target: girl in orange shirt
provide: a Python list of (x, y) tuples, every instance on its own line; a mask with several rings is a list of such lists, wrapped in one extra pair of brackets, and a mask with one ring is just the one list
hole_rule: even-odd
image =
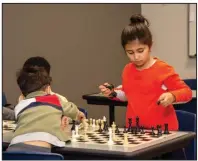
[(132, 124), (134, 127), (135, 123), (134, 118), (139, 117), (140, 123), (139, 121), (140, 126), (144, 126), (146, 128), (156, 127), (157, 125), (161, 125), (163, 130), (165, 124), (168, 124), (170, 130), (178, 130), (178, 122), (176, 114), (172, 104), (174, 103), (191, 101), (192, 96), (192, 92), (190, 88), (181, 80), (178, 74), (174, 71), (173, 67), (155, 57), (150, 55), (153, 40), (152, 39), (152, 35), (149, 29), (149, 24), (148, 20), (141, 15), (133, 15), (131, 18), (131, 23), (124, 28), (122, 32), (121, 39), (122, 45), (124, 49), (126, 54), (131, 62), (125, 66), (122, 76), (122, 87), (119, 89), (111, 90), (106, 87), (110, 84), (106, 83), (98, 87), (104, 95), (108, 97), (112, 96), (112, 91), (114, 98), (123, 101), (128, 100), (128, 103), (126, 115), (126, 126), (128, 126), (128, 119), (131, 118), (133, 119)]

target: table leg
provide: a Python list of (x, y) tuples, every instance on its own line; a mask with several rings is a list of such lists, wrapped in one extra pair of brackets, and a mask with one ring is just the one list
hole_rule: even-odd
[(114, 120), (115, 122), (115, 107), (113, 105), (109, 105), (109, 120), (110, 118), (109, 123), (110, 123), (109, 126), (111, 126), (113, 122)]

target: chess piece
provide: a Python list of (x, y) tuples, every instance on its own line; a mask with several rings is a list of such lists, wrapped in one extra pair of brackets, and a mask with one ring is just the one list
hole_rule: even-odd
[(101, 133), (103, 131), (101, 126), (102, 126), (100, 122), (99, 125), (99, 130), (97, 131)]
[(96, 128), (98, 131), (99, 127), (99, 120), (96, 120)]
[(151, 135), (154, 136), (155, 135), (154, 128), (152, 125), (151, 130), (152, 130)]
[(104, 123), (104, 127), (103, 131), (108, 132), (108, 125), (106, 120)]
[(76, 124), (75, 129), (75, 133), (76, 135), (74, 136), (78, 137), (79, 135), (78, 130), (78, 126)]
[(93, 119), (93, 123), (92, 127), (95, 128), (96, 127), (95, 123), (95, 119)]
[(105, 121), (101, 120), (101, 128), (103, 131), (104, 127), (104, 122)]
[(124, 145), (128, 145), (128, 133), (124, 133)]
[(103, 120), (104, 122), (107, 121), (105, 116), (103, 116)]
[(75, 130), (75, 125), (76, 121), (74, 120), (72, 120), (72, 124), (71, 131)]
[(92, 121), (93, 121), (91, 117), (89, 123), (90, 127), (92, 127)]
[(101, 123), (101, 119), (98, 119), (98, 123)]
[(164, 124), (165, 128), (164, 130), (164, 134), (169, 134), (168, 125), (169, 124)]
[(105, 132), (106, 130), (106, 121), (103, 121), (103, 125), (104, 125), (102, 130)]
[(119, 133), (120, 132), (118, 126), (116, 126), (116, 128), (115, 133)]
[(124, 130), (123, 133), (127, 133), (126, 126), (124, 126)]
[(86, 140), (88, 139), (87, 132), (88, 126), (84, 128), (84, 137), (83, 135), (85, 141)]
[(128, 118), (129, 127), (128, 128), (128, 132), (131, 132), (132, 126), (132, 118)]
[(136, 118), (136, 122), (137, 132), (141, 132), (140, 131), (139, 119), (138, 115)]
[(117, 129), (113, 128), (112, 128), (112, 135), (113, 141), (116, 141), (116, 138), (115, 131)]
[(113, 129), (109, 128), (109, 137), (108, 144), (111, 145), (113, 144), (112, 134), (112, 130)]
[(135, 127), (134, 129), (134, 133), (135, 135), (138, 134), (138, 127)]
[(141, 134), (145, 134), (144, 129), (144, 127), (143, 126), (139, 127), (141, 128)]
[(135, 132), (135, 127), (132, 127), (131, 129), (131, 133), (134, 134)]
[(89, 120), (85, 120), (83, 121), (84, 129), (86, 132), (88, 130), (88, 126), (89, 126), (87, 122)]
[(112, 129), (115, 130), (116, 126), (115, 122), (113, 122), (112, 125)]
[(157, 127), (158, 134), (157, 132), (158, 137), (159, 136), (163, 135), (162, 134), (161, 126), (159, 124)]
[(75, 132), (76, 131), (72, 130), (72, 141), (75, 142), (76, 140)]

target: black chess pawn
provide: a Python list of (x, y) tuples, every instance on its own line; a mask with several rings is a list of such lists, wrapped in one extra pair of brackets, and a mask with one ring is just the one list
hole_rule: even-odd
[(157, 125), (156, 129), (157, 127), (157, 131), (160, 127), (160, 125)]
[(103, 130), (105, 133), (106, 127), (106, 121), (104, 121), (103, 123), (104, 127), (103, 125)]
[(140, 131), (139, 119), (138, 115), (136, 118), (136, 122), (137, 132), (141, 132)]
[(144, 127), (142, 126), (140, 127), (141, 131), (140, 133), (143, 134), (145, 134), (144, 129)]
[(75, 130), (75, 126), (76, 122), (75, 120), (72, 120), (72, 124), (71, 131)]
[(131, 132), (132, 124), (132, 118), (129, 118), (128, 120), (129, 126), (127, 131), (130, 132)]
[(151, 135), (154, 136), (155, 134), (153, 125), (151, 128), (152, 132), (151, 130)]
[(133, 132), (135, 135), (138, 134), (138, 128), (136, 126), (133, 130)]
[(136, 120), (136, 126), (139, 126), (139, 117), (137, 115)]
[(159, 127), (157, 135), (160, 136), (162, 136), (162, 129), (160, 128)]
[(124, 126), (124, 130), (123, 133), (127, 133), (126, 126)]
[(164, 124), (165, 128), (164, 130), (164, 134), (169, 134), (168, 125), (169, 124)]
[(131, 127), (129, 132), (132, 134), (134, 133), (134, 127)]
[(99, 128), (98, 132), (102, 133), (101, 132), (103, 131), (101, 127), (101, 123), (99, 123)]
[(119, 134), (120, 132), (118, 126), (116, 124), (116, 128), (115, 133)]
[(108, 125), (106, 120), (104, 123), (104, 129), (102, 129), (106, 132), (108, 132)]

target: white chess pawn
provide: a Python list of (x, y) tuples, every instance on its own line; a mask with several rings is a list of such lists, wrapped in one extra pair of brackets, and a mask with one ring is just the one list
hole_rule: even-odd
[(78, 128), (77, 124), (75, 127), (75, 131), (76, 135), (74, 136), (79, 137)]
[(113, 129), (109, 128), (109, 139), (108, 144), (111, 145), (113, 144), (112, 134), (112, 130)]
[(96, 120), (96, 129), (99, 129), (99, 120)]
[(72, 141), (75, 142), (76, 140), (75, 132), (76, 131), (72, 130)]
[(88, 127), (85, 127), (84, 130), (84, 136), (83, 136), (86, 141), (88, 139), (87, 132)]
[(98, 122), (98, 124), (101, 123), (101, 119), (99, 119)]
[(113, 122), (112, 127), (113, 131), (114, 130), (116, 129), (116, 125), (115, 122)]
[(124, 133), (124, 145), (128, 145), (128, 133)]
[(88, 121), (87, 119), (84, 123), (84, 130), (88, 131), (87, 130), (89, 125), (87, 122)]
[(93, 123), (92, 127), (95, 128), (96, 127), (95, 123), (95, 119), (93, 119)]
[(88, 119), (84, 119), (86, 120), (83, 120), (83, 125), (84, 127), (88, 126)]
[(116, 141), (117, 139), (115, 133), (115, 128), (112, 127), (112, 135), (113, 141)]
[(101, 120), (101, 129), (104, 129), (104, 122), (105, 121)]
[(92, 119), (91, 117), (89, 123), (91, 124), (89, 124), (91, 128), (92, 126)]
[(104, 115), (103, 117), (103, 121), (105, 122), (106, 121), (106, 117)]
[(115, 132), (112, 132), (113, 141), (117, 141), (117, 136), (116, 138)]

